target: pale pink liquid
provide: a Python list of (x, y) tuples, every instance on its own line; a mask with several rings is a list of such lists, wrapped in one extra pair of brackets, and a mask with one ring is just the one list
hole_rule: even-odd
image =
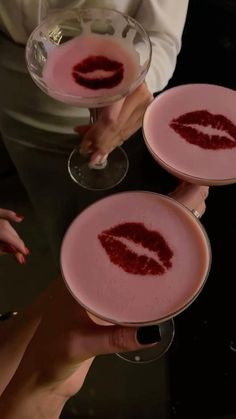
[[(114, 195), (101, 200), (89, 207), (76, 218), (69, 228), (63, 241), (61, 252), (61, 261), (62, 271), (66, 282), (72, 294), (87, 310), (106, 320), (116, 323), (141, 323), (161, 321), (176, 314), (189, 304), (200, 291), (204, 283), (208, 273), (210, 262), (210, 249), (208, 240), (203, 229), (191, 213), (175, 201), (160, 195), (147, 192), (128, 192)], [(142, 222), (147, 229), (158, 231), (163, 236), (173, 253), (171, 261), (172, 267), (168, 269), (161, 275), (138, 275), (125, 272), (121, 267), (112, 263), (97, 237), (101, 232), (124, 222)], [(124, 239), (120, 239), (139, 255), (144, 254), (155, 258), (153, 252)]]
[[(234, 125), (236, 130), (236, 92), (232, 90), (219, 86), (203, 84), (194, 84), (180, 86), (168, 90), (155, 99), (148, 108), (145, 115), (143, 123), (143, 129), (146, 142), (150, 152), (160, 165), (173, 174), (181, 178), (195, 183), (212, 185), (217, 184), (227, 184), (236, 182), (236, 148), (211, 150), (202, 148), (197, 145), (189, 143), (171, 128), (170, 123), (173, 119), (190, 112), (201, 110), (206, 110), (213, 115), (222, 115), (228, 118)], [(229, 133), (223, 131), (209, 126), (203, 126), (196, 124), (192, 124), (193, 127), (210, 135), (224, 135), (228, 138), (232, 139)]]
[[(114, 96), (124, 89), (129, 87), (136, 79), (140, 72), (140, 64), (138, 54), (133, 47), (124, 40), (115, 36), (92, 34), (88, 34), (79, 36), (48, 51), (48, 58), (43, 70), (43, 79), (47, 86), (49, 94), (59, 100), (70, 103), (76, 101), (71, 98), (79, 98), (100, 97), (104, 95)], [(85, 59), (91, 56), (104, 56), (109, 59), (117, 61), (123, 64), (124, 68), (124, 75), (122, 80), (117, 86), (110, 88), (102, 88), (95, 90), (77, 84), (72, 76), (72, 70), (74, 66)], [(87, 77), (107, 77), (112, 73), (102, 70), (97, 70), (92, 73), (87, 75)]]

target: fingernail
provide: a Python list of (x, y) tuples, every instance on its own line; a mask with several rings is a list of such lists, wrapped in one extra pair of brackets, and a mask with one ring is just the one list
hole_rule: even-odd
[(19, 255), (18, 259), (20, 264), (26, 264), (26, 260), (24, 256), (23, 255)]
[(161, 340), (160, 330), (159, 327), (156, 325), (152, 326), (142, 327), (137, 330), (137, 340), (141, 345), (145, 345), (160, 342)]
[(95, 153), (91, 158), (91, 163), (95, 165), (96, 164), (100, 164), (104, 163), (107, 157), (107, 154), (103, 155), (105, 154)]
[(25, 248), (27, 255), (30, 255), (31, 253), (30, 248), (29, 250), (26, 246)]
[(20, 219), (24, 219), (24, 216), (20, 214), (16, 214), (16, 217)]

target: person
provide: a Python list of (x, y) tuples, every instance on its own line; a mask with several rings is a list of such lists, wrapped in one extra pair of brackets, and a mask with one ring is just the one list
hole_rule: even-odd
[(153, 51), (151, 65), (144, 83), (123, 101), (117, 116), (117, 103), (101, 110), (96, 126), (85, 134), (81, 144), (81, 150), (86, 153), (91, 146), (92, 135), (92, 149), (97, 151), (98, 159), (132, 135), (141, 125), (142, 115), (154, 92), (159, 92), (166, 86), (174, 71), (178, 54), (181, 47), (181, 38), (188, 7), (188, 0), (180, 0), (176, 2), (169, 0), (128, 0), (124, 1), (112, 0), (79, 0), (75, 1), (51, 0), (34, 1), (28, 0), (0, 0), (0, 129), (3, 140), (40, 220), (58, 261), (59, 244), (72, 215), (77, 214), (101, 195), (84, 190), (73, 184), (67, 172), (66, 161), (73, 147), (78, 144), (78, 136), (74, 131), (75, 127), (87, 125), (89, 110), (69, 106), (53, 99), (43, 93), (30, 78), (25, 63), (25, 45), (32, 30), (38, 25), (40, 18), (40, 3), (44, 9), (45, 14), (50, 8), (74, 5), (80, 7), (103, 7), (114, 8), (135, 18), (147, 31), (150, 37)]
[[(40, 305), (38, 301), (31, 306), (31, 313), (27, 312), (31, 325), (31, 331), (28, 324), (21, 319), (21, 330), (25, 331), (24, 341), (14, 325), (18, 318), (12, 319), (12, 326), (16, 331), (15, 344), (17, 341), (18, 353), (12, 355), (11, 345), (7, 345), (9, 349), (8, 353), (5, 345), (4, 355), (3, 376), (1, 372), (1, 381), (12, 375), (12, 365), (19, 365), (10, 382), (0, 398), (0, 418), (5, 419), (58, 418), (66, 401), (80, 390), (93, 360), (96, 355), (141, 349), (159, 341), (159, 330), (157, 325), (144, 328), (135, 328), (116, 326), (103, 326), (95, 324), (89, 317), (83, 308), (73, 299), (60, 277), (50, 287), (41, 299)], [(41, 306), (41, 318), (35, 332), (36, 322), (35, 305)], [(9, 328), (5, 333), (5, 340), (11, 343)], [(20, 350), (23, 355), (19, 364), (19, 355)], [(6, 365), (10, 366), (10, 375), (6, 370)], [(0, 360), (3, 355), (0, 348)]]
[[(102, 326), (94, 323), (86, 312), (70, 294), (61, 277), (59, 277), (31, 304), (16, 316), (6, 322), (0, 322), (0, 415), (1, 419), (58, 419), (66, 402), (76, 393), (80, 390), (96, 355), (131, 351), (148, 347), (160, 341), (159, 329), (157, 325), (138, 328), (117, 326)], [(208, 195), (208, 187), (194, 185), (193, 188), (183, 188), (181, 184), (171, 196), (192, 210), (197, 209), (199, 216), (203, 215), (205, 208), (205, 201)]]

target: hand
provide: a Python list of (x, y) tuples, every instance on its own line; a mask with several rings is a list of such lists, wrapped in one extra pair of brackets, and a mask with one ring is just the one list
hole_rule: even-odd
[(27, 263), (25, 258), (29, 253), (29, 251), (22, 240), (14, 229), (11, 225), (9, 221), (18, 223), (22, 221), (24, 217), (10, 210), (4, 209), (0, 209), (0, 255), (2, 254), (9, 253), (14, 255), (20, 264)]
[(107, 107), (97, 109), (97, 120), (93, 126), (78, 126), (75, 130), (83, 136), (80, 146), (80, 150), (82, 154), (91, 153), (95, 153), (97, 163), (101, 160), (103, 156), (108, 154), (115, 148), (120, 145), (132, 135), (141, 127), (143, 115), (149, 103), (153, 100), (153, 96), (148, 89), (146, 83), (144, 82), (132, 93), (124, 99), (122, 99)]
[[(39, 406), (44, 406), (43, 410), (45, 414), (43, 417), (51, 419), (60, 415), (50, 413), (54, 403), (55, 411), (61, 410), (65, 402), (80, 389), (95, 355), (134, 350), (144, 348), (143, 344), (139, 343), (143, 328), (139, 329), (135, 328), (118, 326), (101, 326), (94, 323), (89, 317), (86, 312), (71, 295), (60, 278), (51, 286), (51, 291), (47, 293), (48, 298), (41, 321), (34, 336), (25, 352), (18, 370), (0, 400), (0, 416), (8, 412), (4, 418), (17, 417), (26, 419), (31, 417), (38, 418), (35, 412)], [(159, 340), (157, 325), (145, 329), (146, 336), (149, 328), (150, 335), (148, 344), (144, 347), (148, 347)], [(29, 415), (25, 414), (26, 410), (30, 409)], [(33, 411), (28, 406), (29, 400)], [(22, 405), (22, 416), (19, 414)], [(15, 412), (19, 413), (18, 417)]]
[(206, 209), (206, 204), (205, 202), (208, 196), (209, 192), (209, 186), (204, 186), (193, 184), (186, 182), (181, 182), (178, 186), (174, 191), (169, 194), (169, 196), (175, 199), (187, 207), (191, 211), (196, 210), (199, 215), (199, 219), (203, 215)]

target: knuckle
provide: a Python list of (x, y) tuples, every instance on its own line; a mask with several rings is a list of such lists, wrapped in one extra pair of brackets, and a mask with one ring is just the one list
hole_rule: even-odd
[(9, 226), (9, 222), (7, 220), (3, 219), (1, 219), (0, 222), (0, 226), (1, 230), (5, 231), (6, 230), (7, 230)]
[(127, 331), (123, 328), (118, 328), (120, 329), (113, 330), (109, 338), (111, 347), (117, 348), (116, 349), (117, 351), (122, 352), (126, 351), (128, 350), (128, 346)]
[(209, 187), (202, 187), (201, 189), (201, 193), (200, 191), (201, 196), (204, 200), (208, 197), (209, 191)]

